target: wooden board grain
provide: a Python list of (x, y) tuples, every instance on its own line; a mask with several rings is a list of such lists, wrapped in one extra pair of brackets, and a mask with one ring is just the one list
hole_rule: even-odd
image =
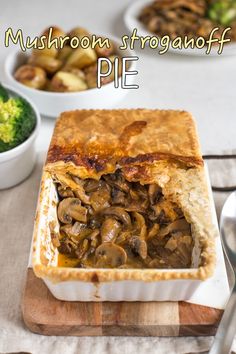
[(214, 335), (222, 314), (221, 310), (203, 306), (195, 305), (184, 302), (93, 302), (68, 302), (55, 299), (42, 280), (35, 277), (32, 269), (28, 269), (26, 285), (22, 301), (22, 308), (23, 318), (26, 325), (32, 332), (47, 335), (86, 336), (187, 336)]

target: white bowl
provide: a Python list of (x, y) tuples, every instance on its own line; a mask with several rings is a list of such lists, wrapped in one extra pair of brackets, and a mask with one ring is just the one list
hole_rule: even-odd
[(32, 171), (36, 160), (35, 141), (39, 131), (40, 123), (40, 116), (37, 109), (33, 103), (27, 97), (16, 90), (4, 85), (4, 86), (10, 94), (12, 96), (18, 96), (24, 98), (31, 106), (33, 110), (36, 117), (36, 126), (34, 130), (28, 138), (24, 142), (12, 149), (8, 151), (4, 152), (0, 152), (0, 190), (12, 187), (27, 178)]
[[(132, 33), (135, 28), (137, 29), (137, 35), (145, 37), (148, 36), (156, 36), (155, 33), (151, 32), (146, 29), (145, 25), (138, 20), (138, 16), (139, 16), (142, 9), (149, 4), (153, 3), (153, 0), (137, 0), (132, 2), (127, 9), (124, 16), (124, 21), (127, 28)], [(219, 47), (218, 45), (212, 47), (210, 54), (208, 55), (206, 53), (207, 48), (205, 47), (201, 49), (195, 48), (191, 48), (175, 49), (170, 45), (168, 51), (177, 54), (186, 55), (201, 56), (219, 56), (218, 51)], [(222, 54), (220, 56), (231, 56), (236, 55), (236, 42), (231, 42), (233, 43), (225, 44)], [(154, 49), (154, 50), (159, 52), (160, 48)]]
[[(14, 75), (15, 70), (21, 65), (25, 64), (28, 54), (18, 51), (17, 52), (13, 52), (8, 55), (5, 62), (5, 70), (7, 82), (29, 97), (37, 106), (41, 114), (51, 117), (58, 117), (61, 112), (69, 110), (80, 109), (95, 109), (112, 108), (128, 93), (129, 89), (115, 88), (114, 85), (114, 81), (99, 88), (89, 89), (85, 91), (68, 93), (57, 93), (33, 89), (26, 86), (15, 80)], [(115, 45), (117, 54), (123, 57), (137, 56), (134, 51), (126, 50), (120, 50), (119, 47), (120, 43), (119, 40), (109, 37)], [(129, 71), (135, 71), (136, 65), (136, 61), (130, 61)], [(129, 86), (133, 83), (136, 78), (136, 75), (129, 75)], [(121, 82), (121, 77), (119, 80), (119, 86)]]

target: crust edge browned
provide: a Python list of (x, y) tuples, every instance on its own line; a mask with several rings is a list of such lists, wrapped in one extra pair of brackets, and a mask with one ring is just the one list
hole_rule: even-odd
[[(116, 165), (126, 166), (146, 164), (151, 164), (156, 161), (165, 160), (171, 163), (174, 162), (186, 165), (186, 167), (203, 166), (203, 160), (201, 154), (199, 141), (197, 137), (195, 122), (191, 114), (185, 111), (177, 110), (139, 109), (92, 110), (78, 110), (65, 112), (61, 114), (57, 121), (47, 157), (46, 165), (46, 169), (51, 170), (56, 169), (58, 163), (63, 164), (67, 166), (71, 164), (76, 168), (83, 168), (87, 170), (88, 174), (100, 173), (104, 173)], [(135, 117), (140, 120), (142, 116), (147, 120), (150, 115), (157, 115), (160, 124), (170, 124), (171, 120), (175, 120), (175, 115), (178, 119), (182, 118), (186, 120), (187, 124), (181, 128), (184, 136), (189, 137), (188, 144), (185, 143), (186, 154), (182, 154), (176, 153), (174, 146), (167, 146), (166, 138), (161, 136), (158, 142), (159, 146), (157, 150), (149, 152), (145, 151), (145, 146), (141, 147), (142, 152), (131, 156), (127, 153), (133, 148), (132, 142), (127, 151), (120, 141), (122, 133), (118, 132), (116, 127), (116, 131), (113, 131), (113, 138), (120, 142), (110, 150), (107, 146), (105, 149), (99, 140), (95, 149), (83, 151), (83, 144), (77, 140), (70, 144), (70, 141), (64, 141), (62, 137), (66, 134), (64, 128), (72, 130), (85, 122), (91, 118), (93, 121), (93, 126), (99, 125), (96, 120), (104, 116), (104, 121), (114, 118), (113, 124), (116, 124), (117, 117), (122, 118), (123, 129), (129, 131), (127, 128), (135, 122), (144, 122), (142, 121), (134, 121)], [(111, 132), (104, 122), (103, 134)], [(173, 137), (179, 134), (174, 132), (174, 128), (170, 125), (170, 130)], [(142, 137), (142, 142), (144, 138), (151, 139), (151, 136), (145, 136), (145, 131)], [(131, 124), (129, 120), (131, 114), (133, 114)], [(164, 122), (169, 118), (169, 123)], [(180, 136), (179, 144), (182, 144)], [(84, 135), (82, 131), (80, 138)], [(178, 120), (175, 125), (178, 127)], [(132, 135), (128, 139), (132, 139)]]

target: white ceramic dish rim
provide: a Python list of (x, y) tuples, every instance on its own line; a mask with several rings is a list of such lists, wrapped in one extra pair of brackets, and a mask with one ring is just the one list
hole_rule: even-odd
[[(44, 194), (40, 187), (39, 199), (37, 209), (37, 217), (34, 229), (34, 233), (32, 243), (32, 264), (34, 268), (42, 265), (45, 270), (48, 266), (42, 264), (40, 257), (40, 253), (42, 241), (42, 232), (46, 227), (49, 232), (49, 221), (57, 219), (55, 211), (56, 209), (51, 206), (57, 201), (51, 196), (55, 195), (55, 188), (52, 190), (53, 183), (50, 176), (48, 179), (45, 175), (49, 174), (44, 171), (41, 179), (44, 180)], [(50, 255), (48, 259), (51, 263), (50, 267), (52, 266), (59, 275), (61, 270), (66, 270), (72, 274), (80, 272), (94, 274), (94, 272), (99, 271), (99, 273), (110, 273), (114, 271), (111, 269), (100, 269), (95, 268), (87, 269), (56, 267), (57, 259), (57, 253), (52, 256), (52, 252), (50, 249), (51, 242), (48, 237), (45, 237), (44, 242), (44, 249), (46, 246), (45, 254)], [(143, 275), (152, 272), (160, 274), (169, 274), (177, 272), (184, 275), (186, 272), (192, 275), (192, 278), (179, 277), (178, 279), (172, 279), (152, 280), (150, 282), (155, 283), (160, 281), (177, 280), (184, 280), (193, 281), (196, 283), (202, 279), (194, 277), (200, 266), (198, 265), (191, 268), (185, 269), (142, 269), (141, 271)], [(209, 175), (206, 164), (204, 170), (205, 172), (205, 176), (208, 187), (208, 193), (212, 211), (212, 218), (214, 225), (218, 225), (214, 213), (214, 204), (210, 189)], [(55, 281), (55, 283), (67, 282), (71, 281), (87, 283), (92, 283), (89, 281), (64, 279), (66, 280)], [(137, 269), (122, 269), (121, 272), (126, 273), (137, 273)], [(143, 280), (139, 279), (138, 282), (149, 282), (148, 280)], [(46, 208), (48, 212), (47, 216), (43, 211)], [(198, 251), (193, 254), (196, 258)], [(47, 275), (42, 278), (47, 280)], [(45, 228), (42, 229), (42, 224)], [(47, 195), (45, 192), (47, 189)], [(48, 208), (48, 202), (50, 203)], [(45, 233), (43, 234), (47, 235), (49, 234)], [(137, 281), (134, 278), (133, 281)], [(117, 280), (118, 283), (121, 280)], [(106, 282), (110, 284), (110, 281)]]
[[(72, 97), (79, 97), (83, 98), (83, 96), (87, 96), (88, 94), (92, 94), (99, 90), (104, 90), (104, 88), (109, 87), (114, 85), (113, 81), (105, 85), (100, 88), (95, 88), (89, 89), (82, 91), (65, 93), (63, 92), (53, 92), (35, 89), (29, 87), (21, 83), (15, 79), (9, 68), (9, 63), (12, 59), (16, 59), (17, 55), (21, 54), (27, 56), (30, 51), (26, 52), (23, 52), (17, 49), (13, 51), (8, 54), (5, 60), (4, 66), (4, 70), (6, 74), (8, 80), (13, 81), (19, 88), (23, 87), (27, 90), (32, 93), (32, 92), (39, 95), (44, 96), (63, 98)], [(136, 52), (127, 48), (126, 50), (123, 50), (125, 57), (136, 57)], [(119, 39), (113, 36), (107, 36), (115, 45), (121, 52), (122, 50), (118, 48), (121, 44)], [(136, 67), (136, 62), (131, 62), (130, 67), (130, 71), (135, 71)], [(104, 37), (108, 35), (98, 35)]]
[[(229, 295), (229, 289), (220, 238), (215, 208), (210, 183), (209, 175), (207, 165), (205, 165), (205, 170), (209, 194), (210, 203), (212, 212), (212, 220), (217, 229), (216, 241), (217, 257), (217, 264), (213, 277), (204, 280), (190, 279), (184, 280), (180, 279), (172, 280), (163, 280), (146, 282), (139, 280), (129, 280), (110, 282), (99, 282), (99, 284), (90, 282), (86, 282), (79, 280), (63, 281), (55, 283), (50, 280), (46, 277), (42, 279), (51, 292), (57, 299), (65, 301), (81, 301), (86, 302), (95, 301), (164, 301), (187, 301), (202, 305), (219, 308), (224, 308)], [(28, 267), (33, 268), (32, 263), (33, 237), (30, 251)], [(212, 301), (211, 297), (218, 290), (220, 296)]]
[(20, 92), (16, 89), (10, 86), (3, 83), (2, 85), (7, 91), (25, 99), (30, 105), (32, 108), (36, 117), (36, 125), (33, 131), (30, 135), (25, 141), (14, 148), (5, 152), (1, 152), (0, 155), (0, 163), (10, 160), (16, 157), (20, 154), (27, 149), (27, 148), (36, 137), (38, 135), (40, 127), (41, 121), (40, 115), (34, 103), (25, 95)]
[[(137, 34), (140, 36), (155, 36), (155, 33), (149, 32), (144, 26), (137, 18), (137, 16), (142, 8), (149, 4), (153, 2), (153, 0), (138, 0), (131, 3), (128, 7), (124, 15), (124, 21), (126, 26), (131, 33), (135, 27), (137, 30)], [(199, 49), (195, 48), (193, 49), (189, 48), (183, 49), (173, 49), (170, 44), (169, 52), (182, 55), (203, 56), (207, 57), (210, 56), (217, 56), (215, 57), (224, 56), (232, 56), (236, 55), (236, 43), (232, 43), (230, 44), (226, 44), (223, 51), (221, 55), (218, 54), (218, 47), (217, 49), (213, 47), (209, 55), (206, 52), (206, 48)]]

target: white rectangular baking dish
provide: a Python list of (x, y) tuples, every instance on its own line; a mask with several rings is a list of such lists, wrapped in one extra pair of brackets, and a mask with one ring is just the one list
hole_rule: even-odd
[[(41, 277), (53, 295), (58, 299), (68, 301), (135, 301), (176, 301), (189, 300), (201, 283), (208, 280), (198, 280), (199, 268), (198, 266), (199, 252), (196, 245), (193, 256), (193, 261), (194, 267), (190, 269), (180, 269), (176, 270), (164, 269), (155, 269), (151, 271), (161, 275), (160, 278), (164, 276), (165, 280), (146, 281), (140, 280), (132, 280), (98, 281), (96, 274), (96, 269), (62, 268), (57, 268), (57, 258), (58, 252), (51, 242), (50, 230), (49, 226), (50, 222), (57, 220), (57, 194), (55, 186), (49, 174), (44, 171), (42, 179), (41, 191), (36, 215), (36, 219), (32, 247), (32, 262), (34, 270), (37, 276)], [(93, 281), (81, 281), (76, 279), (72, 280), (68, 279), (68, 274), (73, 275), (69, 278), (76, 278), (77, 272), (90, 272), (95, 275)], [(205, 167), (205, 173), (208, 184), (209, 197), (212, 209), (212, 221), (217, 227), (217, 222), (212, 194), (210, 186), (209, 175)], [(137, 276), (137, 270), (140, 275), (151, 269), (132, 270)], [(99, 272), (113, 272), (113, 269), (99, 269)], [(171, 279), (174, 273), (178, 273), (178, 279)], [(51, 280), (51, 272), (53, 272), (54, 281)], [(120, 272), (126, 272), (125, 268), (117, 271)], [(45, 272), (41, 272), (42, 264)], [(55, 279), (58, 274), (58, 280)], [(45, 273), (48, 267), (48, 272)]]

